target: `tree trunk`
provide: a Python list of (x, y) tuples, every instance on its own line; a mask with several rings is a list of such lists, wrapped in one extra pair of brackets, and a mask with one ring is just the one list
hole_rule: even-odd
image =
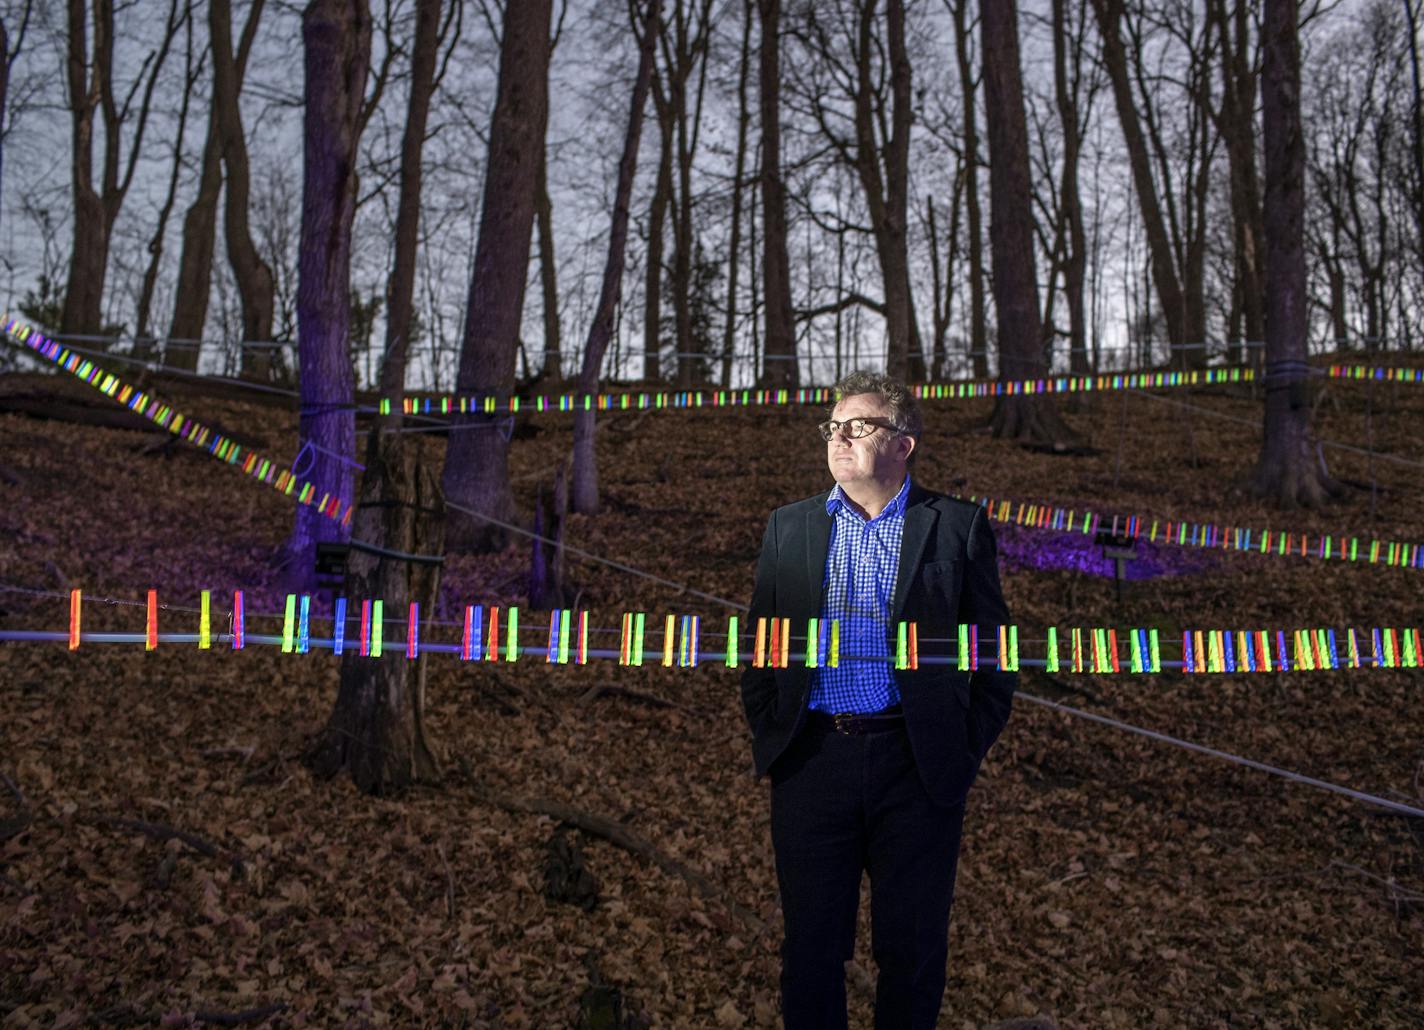
[(731, 228), (728, 250), (728, 287), (721, 364), (720, 382), (723, 389), (730, 389), (732, 384), (738, 305), (742, 214), (745, 179), (745, 169), (749, 122), (747, 88), (750, 66), (750, 46), (754, 0), (744, 0), (743, 29), (738, 70), (738, 108), (737, 139), (732, 188)]
[(193, 43), (193, 21), (189, 17), (186, 28), (187, 38), (184, 84), (173, 146), (173, 159), (165, 199), (160, 209), (155, 229), (147, 247), (149, 258), (142, 282), (136, 317), (134, 355), (145, 360), (151, 356), (154, 342), (149, 332), (153, 296), (155, 292), (168, 224), (176, 199), (179, 176), (183, 163), (183, 143), (190, 106), (190, 100), (202, 63), (200, 59), (195, 62)]
[[(468, 298), (456, 390), (461, 394), (508, 394), (512, 389), (529, 261), (539, 163), (547, 114), (551, 0), (530, 0), (506, 6), (496, 100), (491, 123), (489, 153), (479, 233)], [(504, 545), (508, 532), (480, 518), (479, 514), (510, 522), (515, 515), (508, 475), (508, 440), (498, 431), (499, 417), (473, 413), (457, 419), (447, 447), (442, 483), (449, 505), (470, 509), (478, 515), (459, 513), (450, 521), (451, 543), (473, 548), (496, 548)]]
[[(391, 795), (417, 782), (436, 781), (441, 773), (424, 735), (425, 653), (412, 662), (406, 654), (361, 657), (359, 635), (348, 628), (341, 663), (339, 695), (326, 725), (307, 752), (304, 760), (317, 776), (330, 777), (346, 770), (359, 790), (370, 795)], [(409, 437), (381, 432), (379, 425), (370, 438), (353, 536), (395, 553), (440, 556), (443, 552), (444, 504), (436, 480), (423, 465), (417, 465)], [(419, 603), (424, 624), (434, 617), (440, 570), (439, 563), (414, 563), (353, 548), (348, 555), (344, 595), (356, 611), (348, 613), (348, 627), (359, 624), (362, 600), (382, 600), (388, 623), (406, 620), (411, 600)]]
[(761, 27), (759, 66), (759, 90), (761, 125), (761, 164), (760, 175), (762, 202), (764, 311), (765, 325), (764, 367), (759, 380), (769, 386), (795, 388), (800, 382), (791, 296), (785, 189), (781, 166), (779, 98), (781, 81), (779, 67), (781, 0), (757, 0)]
[(544, 329), (544, 352), (537, 377), (556, 386), (563, 379), (562, 366), (561, 327), (558, 304), (557, 271), (552, 223), (552, 207), (547, 178), (547, 147), (540, 156), (536, 202), (536, 221), (539, 245), (539, 257)]
[[(1233, 292), (1241, 311), (1243, 344), (1264, 340), (1264, 271), (1262, 267), (1262, 218), (1259, 178), (1256, 165), (1255, 101), (1257, 88), (1254, 57), (1250, 41), (1250, 13), (1246, 4), (1238, 3), (1229, 15), (1224, 0), (1210, 0), (1207, 13), (1215, 20), (1222, 47), (1222, 91), (1218, 127), (1227, 153), (1232, 221), (1233, 262), (1235, 282)], [(1243, 360), (1248, 356), (1244, 346), (1238, 356)]]
[(1169, 238), (1151, 171), (1149, 154), (1129, 82), (1126, 55), (1120, 34), (1123, 0), (1091, 0), (1103, 39), (1103, 59), (1110, 80), (1148, 243), (1152, 278), (1167, 324), (1169, 341), (1175, 349), (1188, 342), (1186, 338), (1183, 287), (1178, 277)]
[[(0, 18), (0, 141), (3, 140), (6, 127), (5, 115), (8, 110), (7, 106), (11, 58), (9, 51), (9, 35), (3, 18)], [(0, 187), (3, 187), (3, 145), (0, 145)]]
[[(176, 0), (171, 1), (159, 48), (147, 55), (137, 80), (120, 106), (113, 89), (114, 9), (112, 0), (94, 0), (94, 47), (87, 85), (84, 78), (88, 56), (85, 6), (82, 0), (68, 0), (66, 74), (71, 115), (71, 175), (74, 194), (74, 240), (61, 324), (62, 333), (95, 334), (102, 332), (102, 302), (111, 234), (136, 168), (158, 78), (181, 20)], [(101, 188), (95, 189), (92, 174), (95, 110), (103, 116), (103, 158)], [(126, 158), (121, 157), (122, 130), (142, 86), (134, 132)]]
[[(991, 252), (994, 294), (997, 314), (1001, 380), (1035, 379), (1045, 375), (1037, 284), (1027, 136), (1018, 45), (1016, 0), (981, 0), (980, 14), (990, 168)], [(1049, 394), (1000, 396), (990, 421), (995, 435), (1063, 447), (1075, 442), (1076, 435), (1060, 418)]]
[(911, 69), (904, 41), (904, 0), (887, 0), (887, 59), (890, 65), (891, 103), (889, 136), (884, 136), (884, 104), (877, 98), (873, 58), (877, 48), (873, 30), (878, 0), (860, 0), (855, 55), (857, 82), (854, 100), (856, 149), (855, 164), (866, 198), (884, 289), (888, 373), (901, 379), (925, 379), (923, 355), (920, 348), (910, 280), (908, 252), (908, 150), (912, 116)]
[(179, 341), (180, 346), (170, 349), (166, 363), (172, 368), (193, 371), (199, 362), (201, 339), (205, 329), (211, 285), (217, 205), (222, 185), (220, 144), (216, 128), (216, 110), (210, 113), (209, 129), (203, 151), (197, 192), (184, 217), (180, 257), (175, 289), (175, 304), (169, 331), (170, 340)]
[[(229, 259), (240, 296), (243, 342), (270, 342), (275, 311), (275, 284), (272, 271), (259, 254), (252, 239), (249, 224), (250, 167), (239, 103), (241, 82), (231, 42), (231, 0), (210, 0), (209, 13), (213, 61), (213, 101), (227, 182), (224, 211), (224, 227)], [(242, 354), (242, 377), (259, 381), (271, 380), (273, 362), (271, 348), (244, 346)], [(264, 0), (255, 0), (248, 20), (255, 23)]]
[[(710, 0), (693, 0), (694, 13), (689, 14), (681, 0), (675, 0), (673, 7), (673, 66), (668, 70), (669, 104), (675, 128), (675, 163), (677, 177), (673, 210), (674, 257), (672, 272), (677, 381), (683, 389), (706, 379), (705, 346), (693, 333), (693, 263), (696, 249), (693, 213), (691, 173), (699, 136), (707, 64), (706, 47), (710, 15)], [(688, 85), (694, 71), (698, 71), (696, 99), (689, 103)]]
[(955, 0), (953, 11), (955, 27), (955, 48), (962, 99), (964, 164), (966, 175), (967, 254), (969, 262), (969, 284), (970, 346), (973, 376), (981, 380), (988, 377), (987, 301), (984, 282), (982, 213), (980, 199), (978, 172), (979, 167), (977, 115), (975, 97), (977, 90), (969, 54), (971, 34), (968, 24), (967, 11), (970, 0)]
[(658, 103), (658, 122), (660, 134), (659, 163), (649, 213), (647, 263), (645, 272), (644, 343), (643, 379), (650, 384), (662, 379), (660, 357), (662, 337), (662, 299), (664, 274), (663, 259), (665, 244), (664, 228), (672, 191), (672, 141), (673, 127), (670, 108), (664, 103)]
[[(169, 332), (170, 340), (182, 341), (182, 345), (174, 351), (168, 363), (173, 367), (191, 371), (197, 369), (210, 296), (215, 237), (217, 205), (222, 185), (222, 141), (219, 128), (219, 108), (215, 102), (210, 105), (207, 135), (202, 155), (197, 192), (185, 215), (177, 280), (175, 305)], [(242, 32), (234, 65), (232, 86), (240, 94), (248, 58), (263, 9), (263, 0), (254, 0)]]
[(101, 54), (112, 54), (112, 3), (96, 3), (95, 54), (93, 76), (86, 76), (88, 60), (86, 3), (82, 0), (68, 0), (67, 51), (66, 71), (71, 121), (71, 179), (73, 194), (73, 244), (60, 328), (62, 333), (98, 334), (101, 329), (101, 310), (108, 251), (107, 227), (102, 200), (93, 182), (92, 159), (95, 114), (99, 103)]
[(434, 82), (442, 0), (418, 0), (416, 11), (416, 32), (412, 52), (411, 78), (406, 121), (402, 139), (399, 196), (395, 233), (394, 259), (387, 295), (387, 316), (385, 350), (380, 372), (379, 391), (381, 396), (390, 400), (390, 413), (380, 419), (388, 426), (400, 426), (412, 316), (422, 188), (422, 154)]
[[(1070, 369), (1075, 375), (1086, 375), (1089, 369), (1085, 307), (1086, 239), (1079, 183), (1079, 164), (1081, 149), (1078, 91), (1080, 82), (1082, 25), (1078, 25), (1078, 35), (1070, 35), (1067, 24), (1067, 0), (1053, 0), (1054, 76), (1055, 94), (1063, 135), (1063, 149), (1060, 191), (1060, 204), (1066, 228), (1066, 250), (1063, 256), (1064, 286), (1069, 315)], [(1072, 76), (1070, 85), (1068, 47), (1074, 48), (1071, 56)]]
[[(615, 313), (620, 303), (632, 189), (634, 184), (644, 111), (653, 73), (656, 42), (659, 34), (660, 0), (649, 0), (640, 46), (640, 57), (631, 100), (623, 151), (620, 159), (609, 245), (598, 303), (585, 344), (577, 392), (585, 396), (596, 392), (605, 351), (613, 334)], [(572, 501), (575, 512), (594, 515), (600, 507), (595, 438), (596, 411), (580, 408), (575, 411), (572, 462)]]
[(536, 494), (531, 547), (531, 563), (528, 596), (531, 609), (545, 611), (566, 607), (573, 593), (565, 588), (565, 565), (564, 534), (568, 511), (568, 465), (562, 461), (555, 469), (549, 496), (545, 496), (541, 488)]
[[(355, 212), (358, 127), (371, 51), (371, 19), (366, 0), (313, 0), (302, 15), (305, 62), (304, 171), (297, 306), (301, 409), (299, 433), (303, 448), (311, 448), (310, 471), (307, 476), (319, 495), (346, 500), (353, 495), (355, 439), (353, 372), (349, 356), (351, 231)], [(295, 524), (287, 546), (288, 581), (307, 584), (313, 575), (317, 542), (346, 539), (349, 528), (319, 511), (317, 505), (298, 505)]]
[(1251, 491), (1283, 508), (1318, 507), (1342, 490), (1323, 467), (1309, 431), (1309, 369), (1307, 364), (1308, 288), (1304, 248), (1305, 152), (1300, 110), (1300, 58), (1296, 0), (1265, 0), (1263, 26), (1262, 106), (1265, 149), (1266, 345), (1266, 390), (1262, 449), (1250, 481)]

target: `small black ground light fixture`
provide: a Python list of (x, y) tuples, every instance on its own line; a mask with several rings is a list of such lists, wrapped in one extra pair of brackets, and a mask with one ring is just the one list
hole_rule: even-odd
[(1137, 542), (1135, 537), (1119, 531), (1118, 519), (1114, 518), (1111, 528), (1098, 530), (1095, 536), (1095, 544), (1102, 548), (1102, 557), (1113, 560), (1116, 598), (1119, 603), (1123, 600), (1123, 586), (1126, 562), (1137, 559)]

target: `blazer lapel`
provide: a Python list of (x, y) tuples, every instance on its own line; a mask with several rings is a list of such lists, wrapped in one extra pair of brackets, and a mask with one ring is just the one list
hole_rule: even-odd
[(807, 514), (804, 540), (806, 547), (805, 582), (806, 586), (805, 598), (812, 616), (819, 613), (822, 597), (832, 524), (832, 520), (825, 510), (823, 497)]
[(907, 500), (905, 518), (891, 616), (892, 624), (899, 620), (905, 605), (910, 587), (927, 543), (938, 517), (937, 511), (928, 504), (924, 492), (913, 486)]

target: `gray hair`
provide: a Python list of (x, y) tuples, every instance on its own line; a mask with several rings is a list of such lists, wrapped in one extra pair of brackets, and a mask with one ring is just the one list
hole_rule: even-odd
[(876, 394), (883, 398), (889, 408), (889, 421), (903, 434), (909, 436), (918, 442), (923, 430), (923, 418), (917, 399), (905, 384), (888, 375), (857, 369), (842, 378), (832, 387), (835, 404), (850, 396), (866, 394)]

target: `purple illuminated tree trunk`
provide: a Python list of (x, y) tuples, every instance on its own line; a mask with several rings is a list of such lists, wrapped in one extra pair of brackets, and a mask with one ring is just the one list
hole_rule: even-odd
[[(614, 318), (621, 294), (629, 216), (630, 201), (635, 174), (643, 117), (653, 72), (654, 50), (659, 33), (659, 0), (649, 0), (641, 41), (639, 63), (633, 91), (615, 195), (615, 203), (599, 301), (586, 341), (578, 385), (578, 394), (591, 394), (597, 390), (603, 358), (614, 329)], [(599, 507), (598, 473), (594, 444), (596, 411), (579, 408), (574, 417), (573, 469), (573, 502), (575, 512), (593, 514)]]
[[(1016, 0), (981, 0), (982, 55), (990, 165), (990, 233), (993, 288), (997, 317), (1000, 364), (999, 375), (1002, 380), (1034, 379), (1044, 376), (1043, 337), (1038, 296), (1027, 138), (1017, 30)], [(1061, 419), (1048, 394), (999, 396), (991, 420), (994, 435), (1029, 440), (1054, 446), (1067, 446), (1076, 436)]]
[(1266, 0), (1263, 15), (1262, 111), (1264, 134), (1265, 174), (1264, 217), (1266, 262), (1266, 391), (1262, 449), (1250, 482), (1252, 491), (1284, 508), (1317, 507), (1342, 489), (1325, 471), (1310, 435), (1309, 370), (1307, 365), (1308, 291), (1304, 249), (1305, 151), (1300, 112), (1300, 57), (1296, 0)]
[[(307, 478), (314, 484), (318, 501), (326, 494), (346, 502), (353, 496), (354, 414), (352, 407), (354, 384), (349, 354), (351, 228), (355, 207), (355, 177), (358, 124), (371, 48), (371, 20), (365, 0), (314, 0), (303, 13), (303, 30), (306, 77), (304, 128), (304, 170), (297, 309), (302, 413), (299, 422), (301, 442), (309, 460)], [(346, 539), (347, 531), (340, 522), (318, 512), (316, 505), (299, 505), (288, 548), (289, 580), (303, 584), (313, 575), (316, 542)]]
[[(527, 275), (538, 178), (546, 122), (552, 0), (525, 0), (506, 5), (496, 100), (492, 120), (480, 228), (468, 297), (457, 388), (461, 394), (505, 394), (512, 391)], [(514, 507), (508, 479), (508, 440), (500, 430), (500, 417), (473, 413), (455, 421), (447, 447), (442, 486), (451, 509), (448, 533), (451, 545), (472, 548), (502, 547), (508, 531), (478, 517), (483, 514), (500, 521), (513, 521)], [(456, 511), (456, 506), (479, 514)]]

